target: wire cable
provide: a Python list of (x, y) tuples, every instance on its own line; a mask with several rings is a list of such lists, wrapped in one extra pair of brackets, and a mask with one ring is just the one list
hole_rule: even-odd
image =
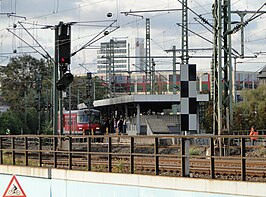
[(48, 58), (52, 59), (52, 57), (50, 55), (43, 47), (38, 41), (39, 40), (35, 39), (33, 35), (31, 35), (31, 33), (19, 22), (18, 22), (23, 28), (30, 36), (41, 48), (46, 54)]

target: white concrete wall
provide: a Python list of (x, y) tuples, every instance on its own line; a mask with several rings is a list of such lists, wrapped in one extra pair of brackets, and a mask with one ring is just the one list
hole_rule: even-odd
[(213, 197), (234, 196), (265, 196), (266, 192), (266, 183), (261, 183), (234, 181), (227, 181), (203, 179), (182, 178), (157, 176), (137, 175), (126, 174), (106, 173), (101, 173), (81, 171), (54, 169), (36, 168), (12, 166), (6, 166), (2, 165), (0, 168), (0, 196), (2, 196), (8, 185), (13, 174), (15, 174), (27, 197), (73, 197), (93, 196), (102, 197), (110, 196), (121, 197), (143, 197), (182, 196), (209, 196)]

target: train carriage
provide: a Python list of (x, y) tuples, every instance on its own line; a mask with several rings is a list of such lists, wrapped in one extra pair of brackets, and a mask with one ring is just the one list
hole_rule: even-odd
[(102, 134), (101, 127), (101, 122), (100, 111), (92, 109), (82, 109), (78, 110), (66, 111), (63, 114), (63, 130), (64, 134), (83, 135), (88, 135), (95, 134), (97, 135)]

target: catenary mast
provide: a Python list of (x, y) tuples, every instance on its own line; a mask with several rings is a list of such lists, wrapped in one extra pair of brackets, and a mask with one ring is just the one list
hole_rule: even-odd
[(229, 33), (231, 30), (231, 4), (230, 0), (215, 0), (213, 5), (214, 31), (214, 43), (212, 67), (213, 83), (212, 89), (213, 111), (213, 133), (220, 135), (224, 132), (230, 132), (230, 125), (232, 125), (233, 112), (232, 107), (233, 98), (232, 95), (232, 73), (231, 50), (231, 34)]

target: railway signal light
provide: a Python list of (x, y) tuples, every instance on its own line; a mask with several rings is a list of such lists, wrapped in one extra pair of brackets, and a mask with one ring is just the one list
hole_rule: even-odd
[[(62, 24), (64, 23), (60, 24), (58, 34), (59, 41), (58, 44), (59, 62), (62, 67), (66, 66), (66, 64), (70, 64), (71, 56), (71, 26), (68, 24)], [(66, 69), (61, 69), (64, 70)]]
[(56, 82), (57, 88), (60, 92), (61, 91), (64, 90), (62, 91), (66, 90), (66, 89), (70, 84), (73, 80), (73, 75), (70, 73), (65, 73), (61, 79), (60, 77), (60, 80)]

